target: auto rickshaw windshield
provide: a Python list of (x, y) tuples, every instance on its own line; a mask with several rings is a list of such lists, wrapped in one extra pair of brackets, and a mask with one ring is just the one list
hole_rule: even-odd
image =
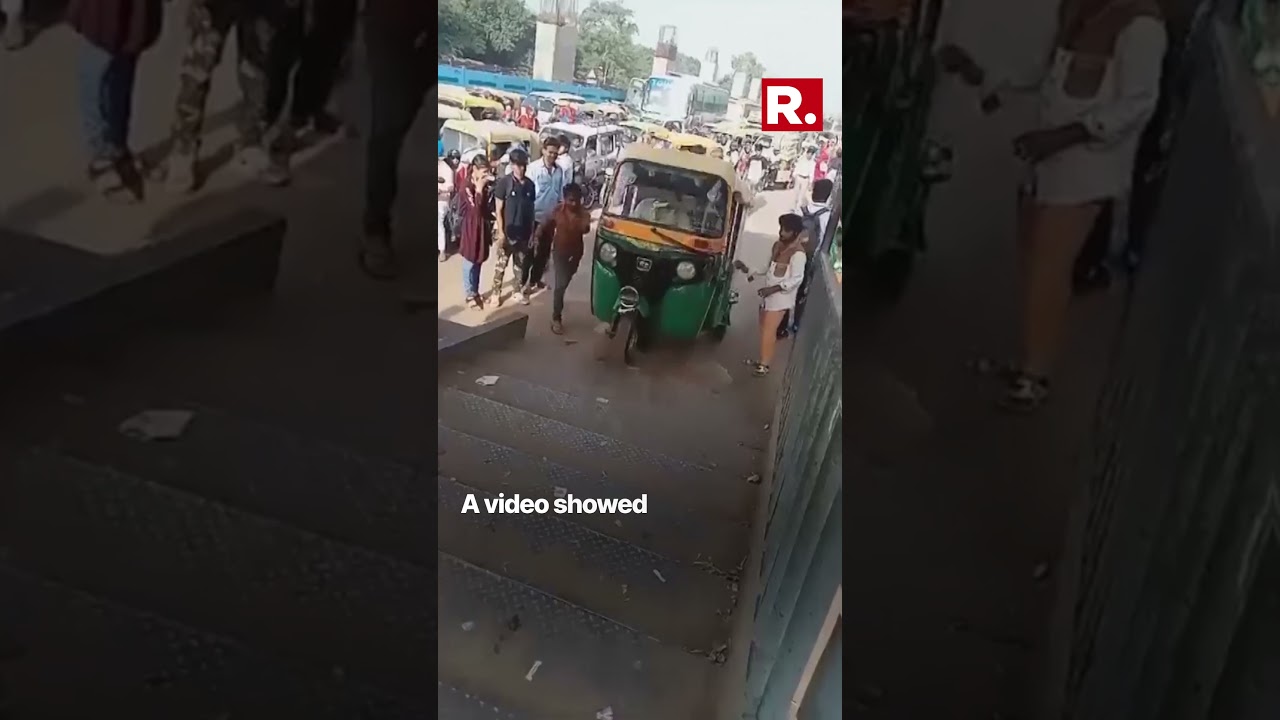
[(612, 191), (603, 212), (611, 216), (641, 221), (651, 225), (688, 232), (707, 237), (718, 238), (724, 235), (728, 211), (729, 187), (723, 179), (714, 175), (636, 160), (624, 161), (616, 170)]

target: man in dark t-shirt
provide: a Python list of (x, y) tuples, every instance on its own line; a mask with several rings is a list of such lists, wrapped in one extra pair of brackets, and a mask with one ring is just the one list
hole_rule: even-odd
[(520, 148), (514, 148), (509, 155), (511, 172), (498, 180), (493, 193), (495, 222), (494, 243), (496, 258), (495, 273), (491, 291), (496, 302), (500, 306), (504, 300), (502, 288), (509, 260), (514, 259), (517, 284), (516, 299), (522, 304), (529, 304), (528, 298), (520, 291), (529, 283), (531, 266), (529, 256), (534, 225), (534, 203), (536, 195), (536, 186), (526, 173), (529, 158), (527, 152)]

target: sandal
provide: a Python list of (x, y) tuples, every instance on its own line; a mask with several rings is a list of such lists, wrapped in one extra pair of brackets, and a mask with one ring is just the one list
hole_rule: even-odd
[(1012, 383), (1024, 373), (1016, 363), (998, 361), (983, 357), (970, 362), (969, 367), (976, 375), (995, 377), (1006, 383)]
[(485, 308), (485, 301), (482, 295), (477, 294), (471, 297), (471, 301), (477, 309), (482, 310)]
[(1011, 380), (1007, 391), (1000, 404), (1004, 408), (1011, 411), (1028, 412), (1034, 411), (1045, 404), (1049, 398), (1049, 379), (1025, 373), (1020, 373)]
[(770, 366), (759, 363), (755, 363), (755, 369), (753, 373), (756, 377), (763, 377), (769, 374)]

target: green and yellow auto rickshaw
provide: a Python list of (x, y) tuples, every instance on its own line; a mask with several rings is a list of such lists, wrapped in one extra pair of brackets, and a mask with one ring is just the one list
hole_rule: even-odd
[(607, 186), (593, 253), (591, 299), (592, 313), (607, 326), (612, 351), (629, 364), (635, 362), (637, 350), (656, 337), (691, 340), (706, 332), (716, 341), (724, 337), (729, 325), (731, 308), (737, 299), (732, 290), (734, 256), (751, 199), (751, 190), (737, 178), (730, 164), (708, 155), (636, 144), (625, 148)]

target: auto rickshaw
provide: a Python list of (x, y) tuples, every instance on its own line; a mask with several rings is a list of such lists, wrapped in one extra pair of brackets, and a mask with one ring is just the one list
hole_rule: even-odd
[[(949, 178), (951, 151), (927, 137), (927, 126), (937, 69), (933, 52), (943, 0), (908, 0), (897, 4), (871, 4), (872, 10), (856, 16), (846, 9), (843, 34), (847, 47), (844, 75), (853, 89), (851, 123), (842, 133), (848, 136), (842, 174), (844, 206), (843, 222), (852, 228), (851, 265), (885, 299), (896, 299), (906, 287), (917, 256), (925, 249), (924, 213), (931, 187)], [(908, 13), (900, 10), (909, 1)]]
[(635, 144), (625, 148), (607, 186), (592, 259), (591, 302), (593, 315), (607, 326), (608, 347), (627, 364), (634, 364), (638, 350), (657, 337), (691, 341), (706, 331), (715, 341), (723, 338), (729, 326), (731, 306), (738, 300), (732, 289), (734, 256), (752, 195), (727, 163), (707, 155)]
[(490, 159), (496, 155), (505, 155), (514, 145), (520, 145), (533, 157), (537, 157), (541, 151), (541, 144), (537, 133), (509, 124), (491, 120), (464, 120), (452, 119), (445, 122), (441, 129), (440, 140), (444, 153), (455, 149), (464, 155), (481, 148)]
[(448, 105), (459, 108), (467, 112), (469, 116), (476, 120), (493, 119), (500, 117), (503, 110), (503, 104), (498, 101), (474, 95), (462, 87), (447, 85), (438, 85), (438, 103)]
[(464, 111), (459, 108), (444, 104), (438, 102), (438, 155), (442, 157), (445, 152), (443, 144), (443, 130), (447, 121), (452, 120), (457, 120), (470, 119), (470, 116)]
[(713, 139), (706, 137), (685, 133), (670, 132), (666, 139), (672, 149), (699, 154), (709, 155), (712, 150), (720, 147)]
[(658, 125), (646, 122), (635, 120), (625, 120), (617, 124), (634, 136), (634, 142), (650, 142), (649, 138), (665, 139), (670, 133), (664, 128)]

